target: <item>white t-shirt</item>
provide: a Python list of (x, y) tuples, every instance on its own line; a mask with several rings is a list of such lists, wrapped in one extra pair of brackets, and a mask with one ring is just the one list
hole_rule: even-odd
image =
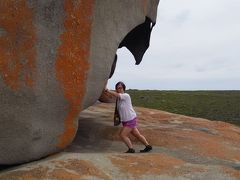
[(136, 113), (133, 108), (132, 105), (131, 99), (129, 94), (125, 93), (121, 94), (120, 95), (119, 93), (120, 97), (118, 100), (117, 107), (120, 115), (121, 121), (129, 121), (135, 118), (136, 117)]

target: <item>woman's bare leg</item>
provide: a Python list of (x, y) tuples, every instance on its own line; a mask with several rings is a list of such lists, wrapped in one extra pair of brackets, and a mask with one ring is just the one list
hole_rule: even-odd
[(136, 128), (134, 128), (131, 132), (133, 136), (134, 136), (141, 142), (146, 146), (149, 145), (149, 144), (144, 136), (140, 134), (139, 130)]
[(129, 136), (130, 132), (131, 134), (132, 129), (127, 127), (123, 127), (121, 131), (120, 132), (120, 136), (124, 142), (128, 147), (129, 148), (133, 148), (131, 141), (128, 136)]

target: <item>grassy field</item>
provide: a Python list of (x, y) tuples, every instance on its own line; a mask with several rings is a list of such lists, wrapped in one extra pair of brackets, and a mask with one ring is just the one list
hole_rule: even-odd
[(126, 91), (131, 95), (133, 105), (135, 106), (151, 108), (186, 115), (205, 118), (212, 120), (219, 120), (235, 124), (240, 126), (240, 91), (168, 91), (146, 90), (130, 90)]

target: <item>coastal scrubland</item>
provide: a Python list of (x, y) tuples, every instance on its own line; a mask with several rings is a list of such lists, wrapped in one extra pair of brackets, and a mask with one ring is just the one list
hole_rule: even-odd
[(136, 106), (157, 109), (174, 113), (186, 115), (196, 117), (206, 118), (212, 120), (218, 120), (227, 122), (235, 124), (240, 126), (240, 91), (175, 91), (153, 90), (142, 90), (130, 89), (126, 91), (131, 95), (133, 105)]

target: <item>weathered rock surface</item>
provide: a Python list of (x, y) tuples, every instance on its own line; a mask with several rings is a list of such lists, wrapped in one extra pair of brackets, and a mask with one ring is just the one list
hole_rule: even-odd
[[(135, 108), (139, 117), (139, 129), (153, 145), (154, 148), (152, 152), (144, 154), (140, 153), (128, 154), (123, 153), (126, 149), (125, 145), (119, 140), (118, 132), (121, 128), (112, 126), (112, 116), (114, 108), (113, 104), (98, 104), (83, 111), (80, 115), (78, 132), (72, 144), (63, 152), (38, 161), (5, 169), (0, 172), (0, 180), (17, 179), (87, 179), (95, 178), (102, 179), (193, 179), (205, 180), (208, 179), (225, 180), (240, 179), (240, 128), (230, 124), (218, 121), (210, 121), (205, 119), (189, 117), (146, 108)], [(143, 148), (143, 146), (134, 141), (134, 146), (137, 151)]]
[(76, 0), (50, 0), (46, 1), (40, 0), (0, 0), (0, 118), (0, 164), (13, 164), (31, 161), (64, 149), (73, 139), (78, 128), (77, 118), (80, 111), (95, 103), (99, 97), (108, 78), (114, 71), (115, 54), (118, 48), (125, 46), (132, 52), (138, 65), (149, 45), (149, 41), (152, 28), (156, 21), (156, 16), (158, 0)]

